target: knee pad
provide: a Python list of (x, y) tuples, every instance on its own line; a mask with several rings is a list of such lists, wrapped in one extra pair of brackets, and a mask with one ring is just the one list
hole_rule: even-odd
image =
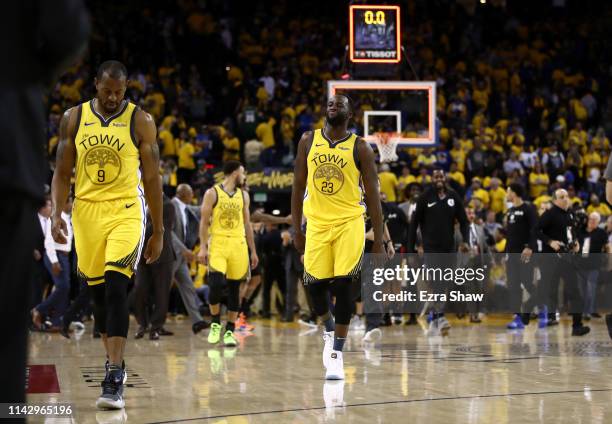
[(223, 273), (217, 272), (210, 272), (208, 275), (207, 281), (210, 288), (209, 299), (209, 304), (214, 305), (219, 304), (221, 301), (223, 293), (223, 289), (225, 284), (225, 277)]
[(106, 293), (107, 323), (108, 337), (122, 337), (127, 338), (129, 323), (129, 313), (127, 297), (129, 277), (121, 273), (113, 271), (106, 271), (105, 276)]
[(106, 283), (102, 283), (88, 287), (89, 292), (93, 301), (94, 324), (96, 329), (102, 334), (106, 334), (106, 322), (107, 318), (106, 309)]
[(239, 311), (240, 307), (239, 302), (240, 304), (240, 288), (241, 280), (227, 280), (228, 291), (228, 295), (227, 306), (229, 311), (235, 312)]
[(329, 303), (328, 282), (318, 282), (316, 283), (312, 283), (307, 286), (312, 302), (312, 306), (316, 315), (319, 316), (325, 315), (329, 310)]
[(335, 320), (336, 324), (347, 325), (350, 323), (354, 302), (353, 300), (351, 282), (345, 279), (344, 279), (334, 281), (334, 293), (336, 298), (335, 307)]

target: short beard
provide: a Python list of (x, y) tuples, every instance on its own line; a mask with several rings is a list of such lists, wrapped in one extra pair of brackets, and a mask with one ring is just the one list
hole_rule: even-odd
[(326, 118), (327, 124), (328, 122), (331, 126), (336, 127), (345, 123), (346, 121), (346, 117), (342, 115), (338, 114), (336, 116), (332, 118), (328, 116)]

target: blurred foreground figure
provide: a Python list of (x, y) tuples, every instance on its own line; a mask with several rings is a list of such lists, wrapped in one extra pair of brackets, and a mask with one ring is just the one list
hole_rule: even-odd
[(0, 68), (0, 148), (3, 152), (0, 158), (0, 189), (3, 201), (0, 224), (4, 240), (0, 276), (0, 330), (4, 340), (0, 345), (0, 362), (5, 364), (0, 389), (0, 402), (25, 402), (25, 375), (30, 272), (32, 268), (35, 237), (41, 230), (35, 213), (42, 202), (46, 165), (44, 159), (45, 127), (43, 91), (66, 65), (70, 63), (84, 47), (89, 31), (89, 24), (84, 6), (81, 1), (60, 0), (51, 2), (41, 1), (7, 2), (0, 17), (0, 48), (11, 62)]

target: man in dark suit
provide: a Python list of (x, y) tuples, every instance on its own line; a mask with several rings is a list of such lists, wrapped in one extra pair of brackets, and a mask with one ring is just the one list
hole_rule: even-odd
[(208, 323), (202, 317), (199, 311), (201, 301), (197, 297), (189, 269), (189, 265), (194, 259), (193, 249), (198, 241), (200, 214), (200, 207), (192, 205), (193, 195), (192, 188), (187, 184), (180, 184), (177, 188), (176, 196), (171, 200), (175, 210), (175, 224), (172, 233), (172, 243), (176, 259), (173, 264), (173, 269), (172, 273), (174, 277), (186, 310), (192, 322), (192, 331), (196, 334), (208, 327)]
[[(150, 323), (151, 327), (149, 335), (150, 340), (157, 340), (162, 335), (174, 335), (163, 328), (168, 308), (169, 292), (172, 279), (172, 266), (175, 260), (175, 255), (172, 243), (172, 236), (175, 223), (175, 209), (168, 197), (164, 195), (163, 202), (163, 224), (165, 229), (162, 252), (158, 260), (151, 264), (147, 264), (145, 258), (141, 258), (135, 277), (135, 286), (133, 294), (135, 314), (139, 327), (134, 338), (142, 338)], [(145, 246), (152, 233), (152, 221), (147, 217), (147, 223), (145, 233)], [(149, 317), (149, 300), (152, 293), (155, 307)]]
[(3, 66), (0, 70), (0, 158), (0, 192), (4, 203), (0, 215), (0, 232), (3, 236), (3, 247), (0, 253), (0, 332), (2, 339), (0, 346), (0, 363), (5, 364), (0, 385), (0, 403), (25, 402), (25, 372), (27, 349), (29, 286), (32, 258), (36, 237), (40, 231), (35, 212), (43, 202), (43, 187), (48, 169), (44, 156), (46, 127), (43, 91), (79, 53), (85, 45), (90, 27), (82, 1), (59, 0), (54, 2), (32, 0), (27, 2), (7, 2), (0, 15), (0, 49), (10, 61), (10, 66)]

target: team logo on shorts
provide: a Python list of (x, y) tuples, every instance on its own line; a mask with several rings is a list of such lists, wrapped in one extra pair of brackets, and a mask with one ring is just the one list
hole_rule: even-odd
[(89, 150), (86, 152), (84, 160), (86, 173), (93, 184), (100, 185), (110, 184), (116, 180), (121, 170), (121, 161), (119, 156), (115, 151), (108, 147), (104, 146), (100, 146)]
[(341, 168), (334, 164), (328, 163), (319, 166), (315, 171), (313, 177), (314, 186), (323, 194), (328, 195), (333, 195), (339, 192), (343, 185), (344, 181), (344, 176)]

